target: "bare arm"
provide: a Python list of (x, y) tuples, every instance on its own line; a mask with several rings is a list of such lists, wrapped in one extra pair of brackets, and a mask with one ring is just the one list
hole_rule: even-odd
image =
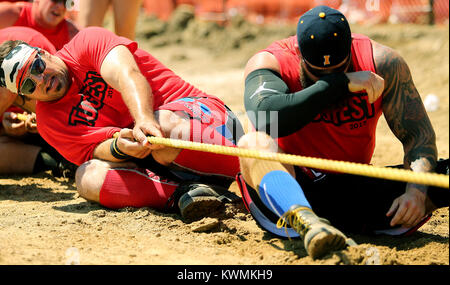
[(22, 9), (22, 5), (19, 3), (14, 3), (6, 2), (4, 3), (0, 3), (0, 29), (1, 29), (12, 26), (17, 20), (19, 16)]
[(258, 53), (251, 57), (247, 63), (244, 74), (244, 79), (253, 71), (259, 69), (269, 69), (274, 71), (278, 73), (280, 73), (280, 67), (278, 62), (274, 55), (268, 52), (263, 51), (263, 52)]
[(147, 80), (140, 71), (130, 51), (125, 46), (119, 45), (111, 50), (105, 58), (101, 67), (101, 75), (110, 86), (121, 93), (123, 99), (135, 121), (135, 126), (133, 130), (133, 134), (136, 139), (144, 145), (149, 146), (146, 136), (151, 135), (161, 137), (163, 136), (159, 125), (155, 118), (153, 110), (153, 96), (151, 88)]
[(405, 167), (417, 171), (432, 171), (436, 165), (437, 153), (435, 133), (421, 99), (412, 79), (409, 68), (403, 58), (395, 52), (387, 47), (379, 46), (376, 50), (375, 58), (377, 71), (385, 80), (385, 89), (383, 95), (383, 109), (384, 115), (392, 131), (398, 139), (402, 142), (405, 154), (404, 159), (404, 163)]
[[(404, 153), (404, 167), (417, 172), (428, 172), (433, 171), (436, 165), (437, 157), (437, 151), (435, 133), (422, 102), (421, 98), (415, 86), (408, 66), (402, 57), (390, 48), (378, 44), (374, 44), (374, 55), (377, 72), (385, 79), (385, 89), (383, 95), (383, 113), (390, 128), (396, 137), (400, 140), (403, 145)], [(425, 203), (427, 187), (423, 185), (412, 184), (408, 184), (405, 195), (396, 199), (387, 215), (392, 215), (396, 210), (397, 213), (392, 220), (391, 225), (396, 224), (403, 224), (409, 226), (413, 225), (419, 221), (425, 213)], [(417, 210), (416, 214), (408, 214)], [(413, 203), (417, 202), (417, 206)]]

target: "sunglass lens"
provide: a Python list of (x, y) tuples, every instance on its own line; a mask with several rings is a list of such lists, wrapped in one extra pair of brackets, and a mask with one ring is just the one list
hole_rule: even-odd
[(33, 62), (30, 73), (34, 75), (38, 75), (44, 72), (44, 71), (46, 67), (45, 63), (42, 59), (38, 57)]
[(36, 87), (36, 85), (34, 81), (29, 78), (27, 78), (22, 85), (20, 91), (21, 94), (27, 95), (31, 94), (35, 91)]

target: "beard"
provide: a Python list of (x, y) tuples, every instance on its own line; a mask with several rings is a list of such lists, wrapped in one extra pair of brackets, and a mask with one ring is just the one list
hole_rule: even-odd
[(301, 65), (299, 67), (299, 80), (302, 87), (304, 89), (308, 87), (309, 87), (315, 83), (308, 77), (307, 76), (304, 71), (304, 67), (303, 69)]

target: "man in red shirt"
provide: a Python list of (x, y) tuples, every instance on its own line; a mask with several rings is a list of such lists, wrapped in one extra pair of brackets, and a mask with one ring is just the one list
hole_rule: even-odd
[[(256, 54), (248, 61), (245, 71), (245, 108), (257, 132), (248, 133), (238, 142), (239, 147), (269, 151), (276, 151), (305, 156), (369, 164), (375, 147), (375, 132), (378, 119), (383, 113), (393, 132), (404, 147), (404, 168), (419, 172), (431, 172), (448, 173), (448, 160), (438, 162), (434, 131), (412, 80), (407, 64), (395, 51), (371, 40), (365, 36), (351, 33), (347, 19), (338, 11), (325, 6), (317, 6), (300, 17), (296, 36), (278, 41)], [(238, 181), (245, 203), (256, 220), (264, 229), (281, 236), (301, 237), (308, 254), (316, 258), (354, 243), (331, 224), (345, 231), (372, 233), (407, 234), (413, 232), (429, 219), (431, 212), (437, 208), (448, 206), (448, 192), (435, 187), (374, 179), (358, 176), (332, 173), (321, 170), (243, 158), (240, 159), (242, 175), (238, 175)], [(279, 225), (289, 225), (288, 230), (280, 229)]]
[(139, 207), (145, 206), (161, 209), (173, 208), (173, 204), (178, 204), (184, 217), (188, 217), (189, 213), (198, 214), (201, 205), (219, 206), (228, 193), (222, 189), (209, 187), (203, 184), (195, 187), (183, 185), (187, 181), (220, 183), (227, 188), (239, 170), (238, 158), (233, 157), (172, 148), (149, 144), (146, 136), (167, 137), (230, 146), (234, 146), (243, 132), (240, 123), (230, 110), (217, 97), (204, 93), (183, 80), (146, 51), (139, 49), (136, 42), (116, 35), (103, 28), (91, 27), (82, 30), (61, 50), (54, 55), (18, 42), (5, 42), (0, 48), (3, 52), (0, 56), (1, 65), (0, 84), (31, 99), (37, 99), (36, 111), (38, 131), (44, 139), (69, 161), (81, 166), (77, 169), (76, 182), (80, 196), (110, 208), (119, 208), (128, 206)]
[(0, 3), (0, 29), (12, 26), (23, 26), (32, 28), (42, 33), (54, 45), (57, 50), (61, 49), (78, 31), (78, 29), (70, 20), (66, 19), (66, 6), (69, 1), (63, 0), (34, 0), (33, 3), (25, 2), (16, 2), (18, 3), (4, 2)]
[[(52, 170), (53, 176), (64, 176), (69, 177), (74, 174), (74, 168), (71, 174), (68, 168), (69, 164), (51, 147), (41, 138), (37, 132), (35, 120), (35, 115), (36, 101), (27, 99), (23, 96), (19, 96), (5, 88), (0, 86), (0, 116), (2, 123), (0, 126), (0, 153), (2, 153), (2, 158), (0, 161), (0, 173), (29, 174), (48, 170)], [(51, 54), (57, 53), (55, 47), (40, 33), (33, 29), (26, 27), (17, 27), (13, 26), (0, 30), (0, 43), (10, 40), (25, 40), (34, 46), (38, 47), (47, 51)], [(17, 119), (19, 114), (25, 115), (29, 118), (25, 121)]]

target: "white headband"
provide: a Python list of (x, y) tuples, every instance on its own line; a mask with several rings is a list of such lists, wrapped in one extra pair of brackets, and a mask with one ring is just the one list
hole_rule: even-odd
[(26, 66), (30, 59), (34, 57), (38, 50), (25, 44), (20, 44), (10, 51), (10, 52), (4, 59), (1, 66), (1, 72), (0, 85), (5, 87), (13, 93), (17, 93), (19, 87), (17, 83), (20, 83), (22, 77), (27, 68), (24, 71), (24, 67)]

